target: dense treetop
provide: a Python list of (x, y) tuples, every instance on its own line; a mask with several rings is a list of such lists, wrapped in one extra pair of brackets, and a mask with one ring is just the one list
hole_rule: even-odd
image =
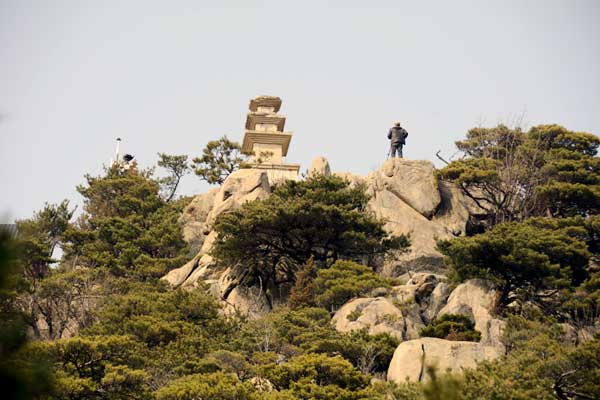
[(587, 133), (573, 132), (557, 125), (542, 125), (532, 128), (527, 132), (500, 125), (494, 128), (476, 128), (469, 131), (465, 140), (456, 142), (458, 149), (463, 152), (464, 158), (452, 162), (439, 171), (439, 177), (456, 183), (484, 210), (490, 223), (509, 221), (518, 221), (534, 216), (568, 216), (596, 214), (600, 209), (600, 159), (596, 156), (600, 140), (597, 136)]

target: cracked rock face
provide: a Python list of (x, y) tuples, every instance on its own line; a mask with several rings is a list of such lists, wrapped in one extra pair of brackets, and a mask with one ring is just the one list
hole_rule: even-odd
[(428, 321), (427, 316), (430, 309), (440, 308), (445, 299), (443, 295), (438, 296), (436, 290), (438, 286), (447, 287), (443, 276), (425, 273), (416, 273), (406, 284), (392, 287), (384, 296), (376, 297), (365, 297), (352, 299), (342, 306), (335, 314), (332, 319), (335, 329), (341, 332), (346, 332), (366, 328), (370, 334), (386, 332), (400, 340), (404, 341), (418, 338), (420, 331)]
[(407, 253), (399, 255), (395, 261), (384, 263), (381, 272), (384, 276), (396, 277), (405, 273), (409, 270), (437, 272), (443, 268), (443, 258), (437, 249), (437, 241), (465, 233), (469, 214), (467, 202), (455, 186), (445, 183), (438, 183), (432, 163), (427, 161), (415, 161), (395, 158), (386, 161), (381, 169), (369, 175), (364, 181), (371, 198), (368, 207), (377, 217), (386, 221), (385, 228), (389, 233), (410, 235), (411, 247)]
[(329, 163), (325, 157), (321, 156), (314, 158), (308, 171), (308, 175), (311, 176), (318, 175), (329, 176), (331, 175), (331, 171)]
[(214, 205), (216, 195), (220, 188), (214, 188), (205, 193), (195, 196), (191, 202), (184, 209), (179, 221), (183, 226), (183, 236), (185, 241), (191, 246), (193, 251), (199, 251), (204, 241), (210, 230), (206, 223), (207, 218)]
[(437, 317), (447, 314), (458, 314), (465, 315), (475, 323), (475, 329), (481, 332), (481, 344), (497, 347), (499, 351), (504, 351), (504, 347), (500, 340), (505, 322), (492, 316), (499, 295), (491, 283), (480, 279), (471, 279), (457, 286), (450, 295), (445, 306), (438, 312)]
[[(452, 292), (443, 275), (427, 273), (414, 273), (405, 284), (392, 287), (381, 297), (355, 298), (346, 303), (335, 314), (331, 322), (338, 331), (343, 332), (366, 328), (370, 334), (386, 332), (394, 336), (402, 342), (396, 350), (388, 371), (388, 379), (403, 383), (406, 379), (416, 382), (425, 379), (426, 366), (437, 365), (439, 371), (451, 370), (458, 373), (465, 368), (474, 368), (479, 361), (495, 359), (506, 352), (500, 339), (505, 322), (492, 316), (498, 294), (491, 283), (480, 279), (474, 279), (458, 285)], [(420, 331), (428, 323), (444, 314), (463, 314), (475, 322), (475, 328), (482, 333), (481, 342), (450, 341), (436, 338), (420, 337)]]
[[(351, 187), (363, 186), (371, 198), (367, 209), (377, 217), (385, 220), (385, 229), (392, 234), (410, 234), (411, 246), (409, 252), (397, 256), (395, 260), (382, 262), (377, 269), (382, 275), (391, 277), (408, 276), (417, 276), (419, 272), (432, 272), (443, 273), (443, 259), (436, 247), (436, 240), (447, 239), (465, 232), (470, 210), (470, 204), (456, 187), (443, 182), (437, 182), (432, 162), (401, 159), (390, 159), (385, 162), (381, 168), (365, 177), (347, 173), (334, 173), (350, 182)], [(221, 187), (195, 197), (185, 210), (181, 218), (184, 226), (184, 234), (188, 242), (200, 249), (196, 257), (182, 267), (172, 270), (162, 278), (173, 286), (193, 289), (203, 282), (209, 283), (212, 292), (219, 296), (230, 296), (232, 286), (226, 282), (226, 268), (218, 269), (209, 253), (216, 238), (215, 232), (210, 228), (220, 214), (239, 208), (244, 202), (267, 198), (270, 194), (270, 183), (266, 173), (253, 169), (242, 169), (231, 174)], [(434, 317), (445, 304), (450, 289), (436, 281), (420, 287), (405, 287), (406, 294), (418, 299), (419, 316), (411, 316), (412, 310), (406, 303), (402, 318), (407, 321), (400, 330), (391, 323), (379, 323), (377, 329), (387, 330), (405, 338), (417, 337), (411, 331), (418, 332), (420, 326)], [(326, 175), (332, 172), (325, 157), (317, 157), (309, 171)], [(380, 307), (380, 302), (371, 307)]]
[(439, 372), (451, 371), (458, 373), (467, 368), (475, 368), (480, 361), (491, 360), (503, 355), (497, 348), (474, 342), (454, 341), (427, 337), (413, 340), (402, 342), (395, 351), (388, 369), (387, 379), (398, 383), (423, 381), (428, 379), (426, 372), (427, 366), (436, 366)]
[[(266, 172), (250, 169), (242, 169), (232, 173), (226, 180), (220, 188), (198, 196), (194, 199), (186, 209), (188, 215), (183, 217), (184, 227), (184, 232), (192, 232), (197, 238), (200, 234), (202, 246), (197, 256), (181, 267), (170, 271), (162, 279), (168, 282), (172, 287), (181, 287), (189, 290), (198, 287), (201, 282), (208, 283), (213, 293), (220, 297), (227, 289), (227, 271), (216, 269), (214, 261), (209, 254), (216, 238), (216, 232), (209, 230), (219, 214), (237, 209), (246, 202), (266, 198), (270, 193), (270, 187)], [(264, 299), (250, 294), (251, 290), (232, 290), (225, 299), (226, 311), (236, 309), (251, 316), (256, 317), (265, 312)], [(199, 228), (202, 232), (198, 233)]]
[(367, 328), (370, 335), (386, 332), (400, 340), (405, 340), (417, 338), (419, 330), (424, 326), (416, 309), (412, 307), (408, 310), (400, 310), (390, 299), (382, 297), (374, 298), (360, 298), (352, 300), (345, 304), (337, 311), (332, 319), (332, 323), (339, 332), (348, 332)]
[(225, 212), (237, 209), (245, 202), (266, 198), (270, 193), (270, 185), (266, 172), (253, 169), (241, 169), (230, 174), (225, 181), (215, 196), (214, 204), (211, 210), (207, 215), (206, 224), (209, 228), (215, 221), (217, 216)]
[(397, 158), (391, 158), (386, 161), (381, 169), (377, 171), (373, 174), (373, 183), (377, 191), (387, 190), (392, 193), (412, 209), (426, 218), (431, 218), (434, 214), (441, 202), (441, 198), (437, 179), (434, 174), (434, 167), (432, 163), (428, 161), (414, 160), (409, 160)]

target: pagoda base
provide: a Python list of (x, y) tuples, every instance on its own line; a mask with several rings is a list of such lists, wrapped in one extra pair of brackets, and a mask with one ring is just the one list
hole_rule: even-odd
[(250, 163), (249, 166), (250, 168), (260, 170), (266, 172), (271, 185), (280, 184), (288, 180), (297, 180), (300, 167), (300, 164), (256, 164)]

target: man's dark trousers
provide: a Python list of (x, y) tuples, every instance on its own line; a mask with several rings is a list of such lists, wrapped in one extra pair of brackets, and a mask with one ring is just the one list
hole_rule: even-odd
[(403, 144), (399, 143), (392, 143), (391, 146), (390, 155), (391, 157), (395, 157), (397, 151), (397, 157), (402, 158), (403, 158), (402, 150), (403, 148)]

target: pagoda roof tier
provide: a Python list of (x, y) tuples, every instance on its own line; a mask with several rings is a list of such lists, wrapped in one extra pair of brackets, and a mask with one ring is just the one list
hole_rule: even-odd
[(254, 143), (263, 144), (277, 144), (282, 146), (282, 156), (286, 156), (292, 135), (291, 133), (281, 132), (267, 132), (250, 130), (246, 130), (242, 146), (241, 153), (252, 153), (254, 150)]
[(258, 107), (274, 107), (274, 112), (278, 112), (281, 106), (282, 101), (279, 97), (273, 96), (260, 96), (255, 98), (250, 101), (249, 109), (252, 111), (257, 111)]
[(282, 133), (284, 128), (286, 117), (275, 114), (269, 113), (262, 113), (252, 112), (248, 113), (246, 121), (246, 130), (255, 130), (256, 124), (272, 124), (277, 125), (277, 131)]

